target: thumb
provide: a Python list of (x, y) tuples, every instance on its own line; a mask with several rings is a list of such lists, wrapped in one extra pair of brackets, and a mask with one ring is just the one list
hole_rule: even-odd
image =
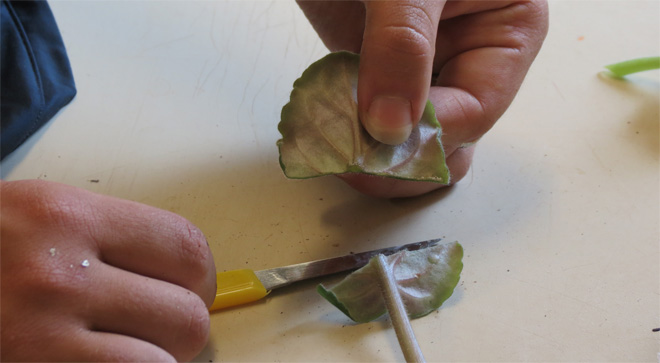
[(421, 118), (429, 92), (437, 31), (440, 17), (445, 0), (431, 0), (379, 1), (365, 1), (366, 18), (358, 80), (358, 108), (362, 124), (373, 138), (387, 144), (400, 144), (407, 140), (413, 127)]

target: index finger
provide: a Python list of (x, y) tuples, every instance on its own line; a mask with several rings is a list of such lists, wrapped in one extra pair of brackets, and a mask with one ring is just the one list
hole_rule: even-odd
[(388, 144), (400, 144), (408, 138), (413, 127), (420, 119), (427, 99), (432, 70), (438, 24), (445, 1), (405, 0), (407, 1), (365, 1), (366, 18), (358, 81), (358, 108), (361, 120), (365, 128), (375, 139)]

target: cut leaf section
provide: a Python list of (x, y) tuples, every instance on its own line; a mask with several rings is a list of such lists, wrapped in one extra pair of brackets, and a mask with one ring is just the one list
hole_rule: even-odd
[[(440, 307), (452, 294), (459, 280), (463, 265), (462, 261), (463, 251), (462, 246), (457, 242), (434, 246), (414, 251), (402, 251), (387, 257), (387, 263), (391, 265), (397, 287), (410, 318), (416, 318), (424, 316)], [(367, 265), (349, 275), (337, 285), (329, 289), (320, 284), (316, 291), (350, 318), (359, 323), (369, 322), (383, 315), (387, 312), (373, 258)]]
[(347, 52), (336, 52), (328, 55), (310, 66), (294, 84), (289, 103), (283, 107), (278, 129), (283, 137), (277, 142), (280, 154), (280, 163), (286, 177), (301, 179), (348, 172), (361, 173), (411, 180), (436, 182), (446, 184), (450, 181), (441, 139), (442, 132), (432, 104), (428, 102), (418, 126), (414, 128), (409, 139), (402, 144), (393, 146), (381, 143), (371, 137), (358, 120), (357, 95), (357, 83), (359, 63), (359, 55)]

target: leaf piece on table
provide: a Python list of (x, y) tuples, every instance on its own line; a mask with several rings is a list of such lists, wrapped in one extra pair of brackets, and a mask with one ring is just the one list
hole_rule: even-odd
[(286, 176), (290, 178), (302, 179), (326, 175), (353, 172), (410, 180), (427, 181), (445, 184), (449, 183), (449, 173), (441, 140), (441, 128), (431, 103), (427, 102), (421, 121), (413, 130), (409, 139), (402, 144), (393, 146), (381, 143), (371, 137), (358, 120), (357, 95), (357, 82), (359, 63), (359, 55), (347, 52), (336, 52), (328, 55), (310, 66), (294, 84), (289, 103), (283, 107), (278, 129), (283, 137), (277, 142), (280, 154), (280, 164)]
[[(401, 251), (387, 257), (387, 262), (391, 265), (395, 281), (409, 317), (416, 318), (424, 316), (440, 307), (444, 301), (451, 296), (459, 280), (463, 265), (462, 261), (463, 251), (462, 246), (457, 242), (434, 246), (414, 251)], [(369, 322), (385, 314), (387, 310), (382, 294), (373, 258), (368, 264), (349, 275), (337, 285), (329, 289), (320, 284), (316, 290), (325, 298), (353, 320), (359, 323)]]

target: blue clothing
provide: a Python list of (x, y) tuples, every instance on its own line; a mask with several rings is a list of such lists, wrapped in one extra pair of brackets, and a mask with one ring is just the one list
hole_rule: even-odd
[(1, 43), (0, 64), (1, 68), (0, 109), (1, 132), (0, 137), (0, 160), (7, 156), (72, 100), (76, 93), (72, 72), (63, 42), (52, 13), (46, 1), (17, 1), (1, 0)]

